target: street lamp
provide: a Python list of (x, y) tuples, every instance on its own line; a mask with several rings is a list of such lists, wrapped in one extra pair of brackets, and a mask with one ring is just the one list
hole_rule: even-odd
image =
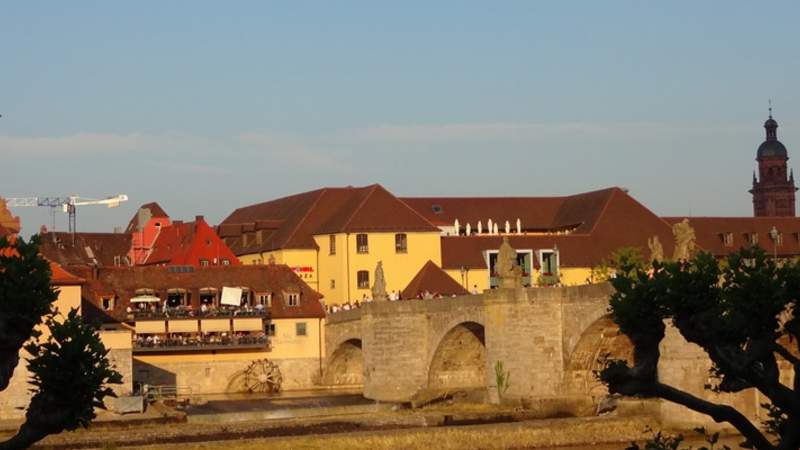
[(777, 248), (778, 238), (780, 235), (776, 227), (775, 228), (774, 224), (769, 232), (769, 235), (773, 242), (774, 252), (774, 259), (777, 260)]

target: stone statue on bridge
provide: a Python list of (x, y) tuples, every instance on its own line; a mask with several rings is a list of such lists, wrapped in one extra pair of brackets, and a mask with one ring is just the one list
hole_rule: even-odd
[(371, 289), (374, 302), (375, 301), (384, 301), (388, 300), (388, 295), (386, 289), (386, 284), (385, 277), (382, 265), (382, 261), (378, 261), (375, 269), (374, 278), (374, 283)]
[(500, 279), (500, 288), (514, 288), (522, 286), (522, 269), (518, 264), (516, 250), (510, 244), (507, 236), (504, 236), (501, 244), (499, 248), (495, 268), (497, 275)]
[(694, 229), (690, 226), (688, 218), (684, 218), (681, 222), (675, 223), (672, 227), (673, 234), (675, 238), (675, 246), (673, 260), (678, 261), (691, 259), (695, 252), (695, 243), (696, 237)]
[(654, 235), (653, 237), (649, 238), (647, 242), (650, 250), (649, 264), (654, 261), (661, 262), (664, 260), (664, 253), (662, 244), (660, 242), (658, 235)]

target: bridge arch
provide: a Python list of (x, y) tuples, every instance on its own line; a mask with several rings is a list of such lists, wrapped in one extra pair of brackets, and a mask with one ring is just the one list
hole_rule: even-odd
[(364, 360), (361, 339), (356, 338), (352, 338), (343, 342), (334, 350), (329, 359), (322, 380), (324, 385), (363, 385), (364, 379)]
[(594, 372), (602, 368), (601, 357), (632, 361), (633, 355), (633, 345), (627, 337), (619, 331), (619, 328), (609, 315), (604, 315), (592, 323), (581, 335), (573, 351), (566, 362), (564, 376), (564, 385), (565, 393), (590, 395), (594, 397), (602, 397), (608, 394), (606, 387), (596, 379)]
[(452, 326), (441, 338), (430, 360), (428, 372), (428, 387), (434, 389), (481, 388), (486, 386), (486, 367), (487, 355), (485, 341), (485, 330), (482, 324), (472, 321), (465, 321)]

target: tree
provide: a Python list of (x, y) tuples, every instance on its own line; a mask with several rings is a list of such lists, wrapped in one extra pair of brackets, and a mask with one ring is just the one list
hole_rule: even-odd
[[(792, 387), (781, 384), (778, 358), (784, 358), (799, 374), (798, 343), (800, 336), (797, 302), (800, 293), (800, 267), (795, 261), (778, 264), (759, 249), (747, 249), (733, 254), (721, 263), (708, 253), (701, 253), (689, 261), (654, 263), (652, 269), (631, 261), (623, 263), (615, 278), (610, 280), (616, 291), (610, 299), (610, 311), (621, 332), (628, 336), (634, 347), (633, 367), (622, 361), (607, 361), (599, 377), (608, 387), (610, 392), (633, 396), (662, 398), (707, 415), (717, 422), (727, 422), (733, 426), (757, 449), (798, 449), (800, 445), (800, 377), (796, 377)], [(732, 407), (707, 400), (660, 382), (657, 375), (659, 344), (665, 335), (667, 321), (671, 322), (686, 341), (699, 345), (707, 354), (712, 363), (711, 374), (714, 383), (706, 388), (719, 392), (735, 393), (753, 387), (770, 400), (770, 416), (776, 420), (772, 425), (775, 435), (774, 443), (744, 415)]]
[[(51, 273), (49, 263), (38, 254), (38, 237), (34, 236), (27, 244), (20, 238), (11, 243), (5, 238), (0, 238), (0, 390), (6, 389), (19, 361), (19, 352), (25, 342), (33, 338), (24, 348), (31, 355), (28, 361), (33, 395), (26, 413), (26, 419), (15, 436), (0, 444), (0, 449), (26, 448), (48, 435), (87, 426), (95, 416), (94, 407), (104, 408), (103, 398), (114, 395), (108, 384), (121, 383), (121, 375), (112, 369), (106, 356), (108, 352), (101, 342), (94, 326), (83, 321), (74, 309), (63, 318), (53, 305), (59, 293), (50, 284)], [(44, 325), (47, 329), (46, 338), (36, 325)]]

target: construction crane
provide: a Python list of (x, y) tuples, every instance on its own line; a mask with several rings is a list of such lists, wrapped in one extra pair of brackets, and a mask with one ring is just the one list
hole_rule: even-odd
[(55, 231), (55, 214), (56, 208), (61, 208), (63, 212), (68, 213), (68, 231), (74, 235), (76, 231), (76, 206), (105, 205), (110, 208), (117, 207), (123, 202), (128, 201), (128, 196), (124, 194), (119, 194), (115, 196), (102, 199), (93, 199), (80, 197), (75, 195), (62, 197), (31, 197), (7, 198), (6, 203), (8, 207), (50, 207), (53, 218), (53, 228)]

